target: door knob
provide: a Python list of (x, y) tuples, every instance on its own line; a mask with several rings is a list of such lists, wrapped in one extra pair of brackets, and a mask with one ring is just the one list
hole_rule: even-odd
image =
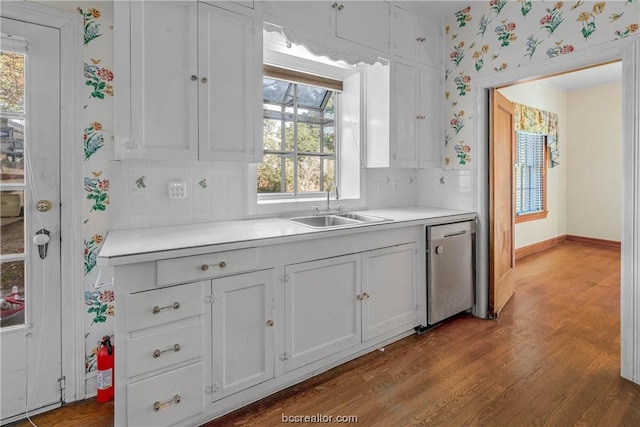
[(50, 240), (50, 236), (49, 238), (50, 232), (45, 229), (41, 229), (35, 233), (33, 239), (33, 243), (38, 246), (39, 255), (41, 259), (45, 259), (47, 254), (48, 247), (48, 243)]

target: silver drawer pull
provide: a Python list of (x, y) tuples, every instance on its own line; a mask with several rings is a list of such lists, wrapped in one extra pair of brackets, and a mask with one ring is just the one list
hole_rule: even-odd
[(181, 305), (179, 302), (174, 302), (173, 304), (166, 306), (163, 307), (155, 306), (152, 308), (152, 313), (155, 314), (159, 314), (162, 310), (171, 309), (177, 310), (180, 309)]
[(154, 358), (158, 358), (164, 353), (172, 351), (175, 352), (179, 352), (181, 349), (181, 345), (176, 343), (170, 348), (164, 350), (160, 350), (158, 349), (154, 350), (153, 355)]
[(179, 395), (175, 395), (172, 399), (168, 401), (163, 403), (156, 401), (153, 405), (154, 412), (157, 412), (171, 405), (175, 404), (179, 404), (181, 401), (181, 396)]
[(225, 261), (221, 261), (217, 264), (202, 264), (200, 268), (203, 271), (209, 271), (207, 270), (211, 267), (214, 267), (225, 268), (227, 264), (226, 263)]

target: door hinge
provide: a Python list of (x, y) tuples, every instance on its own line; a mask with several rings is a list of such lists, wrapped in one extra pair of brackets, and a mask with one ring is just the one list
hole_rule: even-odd
[(61, 391), (65, 390), (66, 388), (66, 377), (64, 376), (61, 377), (57, 379), (58, 386), (58, 390)]
[(215, 303), (218, 297), (217, 296), (214, 292), (213, 294), (205, 296), (204, 299), (204, 303), (207, 304), (211, 304)]
[(281, 276), (280, 275), (279, 279), (281, 283), (287, 283), (289, 280), (289, 275), (287, 274), (285, 274)]
[(205, 388), (205, 394), (210, 395), (211, 395), (218, 391), (219, 389), (217, 383), (214, 383), (214, 385), (210, 385), (206, 387)]
[(290, 355), (288, 352), (285, 352), (279, 356), (279, 358), (282, 362), (283, 361), (289, 360), (291, 356)]

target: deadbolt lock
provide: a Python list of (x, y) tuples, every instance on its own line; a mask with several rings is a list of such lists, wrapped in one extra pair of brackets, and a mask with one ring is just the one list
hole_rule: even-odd
[(41, 200), (37, 201), (36, 206), (37, 211), (42, 212), (47, 212), (52, 209), (52, 205), (51, 201), (47, 200)]

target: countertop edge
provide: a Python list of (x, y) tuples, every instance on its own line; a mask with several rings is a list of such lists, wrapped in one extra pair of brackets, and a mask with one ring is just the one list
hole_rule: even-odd
[[(225, 251), (287, 243), (368, 232), (374, 230), (382, 230), (420, 225), (427, 226), (445, 223), (472, 220), (477, 217), (476, 212), (442, 209), (443, 212), (449, 212), (446, 215), (406, 219), (397, 219), (389, 222), (366, 224), (347, 228), (316, 230), (310, 228), (302, 232), (273, 237), (267, 237), (187, 247), (179, 247), (161, 250), (109, 256), (99, 255), (97, 259), (97, 266), (102, 267), (115, 266), (146, 262)], [(389, 211), (396, 210), (396, 208), (378, 209), (360, 212), (374, 215), (379, 211)]]

